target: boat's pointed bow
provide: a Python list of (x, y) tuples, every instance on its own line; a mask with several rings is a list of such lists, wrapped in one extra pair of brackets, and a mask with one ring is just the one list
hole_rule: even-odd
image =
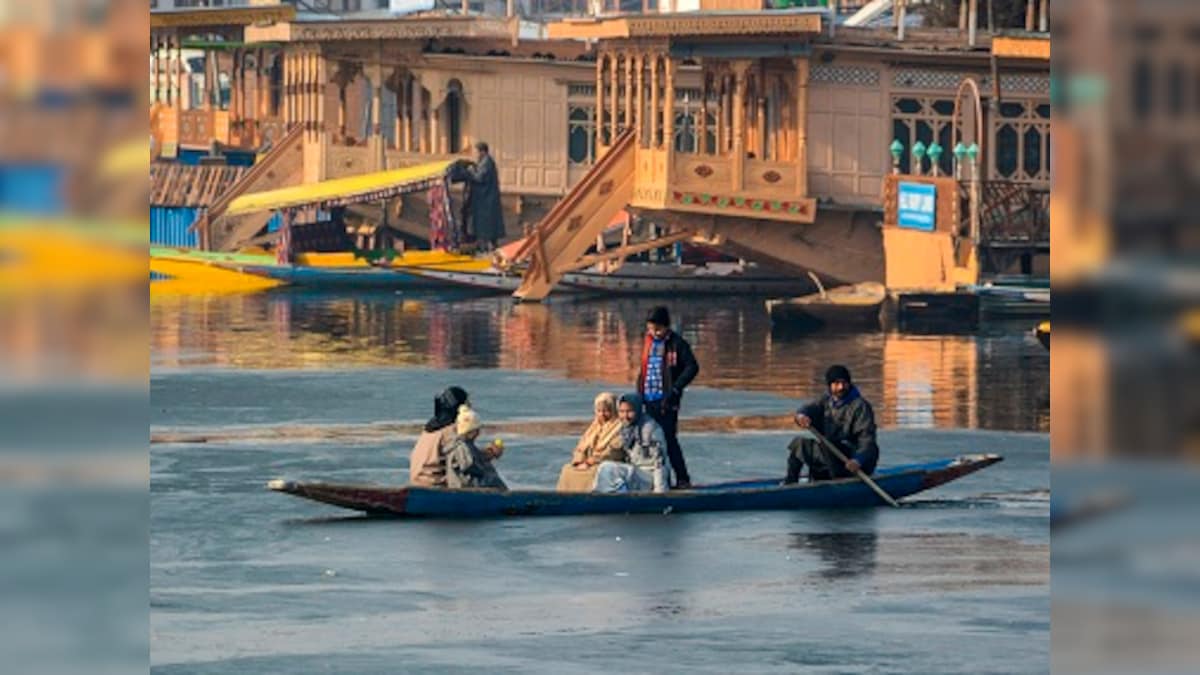
[(1003, 460), (1002, 456), (995, 454), (977, 454), (960, 456), (949, 462), (946, 466), (927, 472), (923, 480), (922, 489), (929, 489), (957, 479)]
[(267, 489), (288, 494), (315, 501), (376, 515), (405, 515), (409, 489), (405, 487), (392, 487), (368, 485), (355, 485), (324, 483), (309, 483), (280, 479), (272, 479), (266, 485)]

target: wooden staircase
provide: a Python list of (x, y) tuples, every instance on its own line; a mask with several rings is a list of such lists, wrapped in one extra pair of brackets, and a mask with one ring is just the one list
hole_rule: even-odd
[(636, 132), (631, 129), (623, 132), (581, 180), (562, 198), (540, 222), (513, 256), (513, 261), (528, 259), (529, 265), (514, 296), (522, 300), (539, 301), (546, 298), (565, 272), (570, 271), (620, 210), (628, 205), (633, 196), (636, 165)]
[(238, 216), (224, 216), (225, 212), (231, 202), (240, 195), (299, 185), (303, 176), (303, 125), (295, 125), (261, 158), (234, 184), (212, 203), (192, 226), (199, 229), (202, 249), (218, 251), (235, 251), (256, 235), (274, 215), (270, 212), (255, 213)]

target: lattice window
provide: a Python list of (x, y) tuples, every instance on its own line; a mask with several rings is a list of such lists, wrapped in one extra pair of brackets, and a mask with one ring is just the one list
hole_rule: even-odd
[[(928, 147), (934, 140), (945, 149), (937, 165), (942, 175), (953, 175), (952, 139), (954, 103), (953, 97), (919, 96), (894, 96), (892, 102), (893, 138), (900, 140), (905, 147), (900, 159), (900, 169), (902, 173), (911, 173), (913, 168), (911, 150), (918, 140)], [(922, 173), (932, 172), (932, 160), (927, 156), (922, 162)]]
[(587, 98), (594, 99), (596, 95), (596, 86), (593, 84), (568, 84), (568, 96), (574, 98)]
[(1002, 96), (1006, 96), (1011, 93), (1022, 93), (1049, 96), (1050, 92), (1050, 79), (1048, 75), (1034, 74), (1006, 74), (1000, 76)]
[(596, 122), (594, 105), (570, 104), (568, 110), (568, 160), (571, 165), (591, 165), (595, 160)]
[(825, 64), (813, 64), (810, 71), (810, 82), (816, 82), (843, 85), (877, 87), (880, 83), (880, 72), (876, 69), (853, 66), (840, 66)]
[(1049, 183), (1050, 177), (1050, 142), (1051, 136), (1050, 105), (1047, 101), (1027, 100), (1003, 100), (999, 106), (999, 118), (993, 123), (993, 147), (992, 156), (994, 175), (998, 178), (1023, 182)]
[(982, 89), (989, 87), (991, 83), (990, 76), (951, 71), (924, 69), (899, 69), (893, 72), (893, 85), (898, 88), (907, 89), (946, 90), (956, 90), (963, 80), (968, 77), (973, 77)]

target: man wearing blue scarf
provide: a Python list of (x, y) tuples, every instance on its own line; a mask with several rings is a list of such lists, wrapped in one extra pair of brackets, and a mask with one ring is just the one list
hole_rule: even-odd
[(801, 407), (796, 413), (795, 420), (798, 427), (814, 429), (844, 452), (848, 459), (844, 464), (815, 440), (797, 437), (789, 445), (788, 467), (785, 483), (799, 482), (802, 466), (808, 464), (810, 481), (828, 480), (853, 476), (860, 469), (868, 474), (873, 473), (878, 462), (879, 450), (876, 441), (876, 426), (872, 407), (853, 384), (849, 370), (844, 365), (834, 365), (827, 370), (825, 379), (829, 391), (820, 399)]

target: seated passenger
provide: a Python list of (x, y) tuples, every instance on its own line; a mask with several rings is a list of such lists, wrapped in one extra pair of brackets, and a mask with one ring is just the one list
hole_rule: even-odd
[(446, 487), (445, 453), (454, 440), (457, 413), (460, 406), (468, 403), (468, 395), (465, 390), (453, 386), (448, 388), (435, 398), (434, 416), (426, 423), (423, 433), (418, 437), (410, 456), (410, 484), (425, 487)]
[(456, 438), (446, 452), (446, 487), (451, 488), (488, 488), (506, 490), (507, 486), (500, 477), (492, 462), (503, 454), (503, 448), (495, 443), (491, 444), (482, 450), (478, 449), (475, 442), (481, 432), (482, 426), (478, 414), (466, 404), (459, 408), (456, 424)]
[(606, 460), (625, 461), (621, 432), (622, 423), (618, 418), (616, 397), (611, 393), (603, 392), (594, 399), (594, 420), (582, 436), (573, 452), (572, 460), (562, 467), (556, 490), (566, 492), (589, 492), (595, 483), (596, 472), (599, 464)]
[(626, 394), (619, 400), (618, 411), (622, 422), (621, 433), (623, 447), (627, 455), (626, 462), (602, 461), (597, 471), (594, 492), (619, 493), (652, 491), (658, 493), (666, 492), (669, 484), (669, 470), (665, 464), (666, 442), (662, 428), (654, 420), (644, 413), (642, 396), (635, 394)]

